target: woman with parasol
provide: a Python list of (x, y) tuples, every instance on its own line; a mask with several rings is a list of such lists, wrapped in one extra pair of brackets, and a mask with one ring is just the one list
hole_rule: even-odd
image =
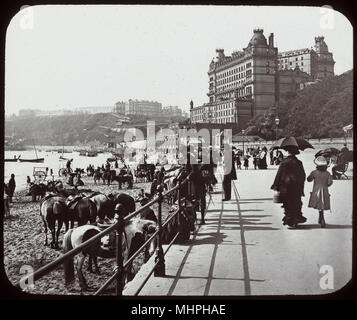
[(284, 211), (283, 225), (287, 225), (291, 227), (296, 227), (298, 223), (302, 223), (306, 222), (306, 218), (303, 216), (301, 211), (302, 205), (301, 197), (304, 196), (304, 184), (306, 176), (302, 162), (295, 156), (300, 153), (298, 149), (303, 150), (307, 148), (314, 148), (305, 140), (292, 137), (288, 137), (280, 139), (272, 145), (271, 149), (283, 149), (288, 152), (288, 156), (281, 162), (271, 189), (279, 192), (280, 201), (283, 205)]

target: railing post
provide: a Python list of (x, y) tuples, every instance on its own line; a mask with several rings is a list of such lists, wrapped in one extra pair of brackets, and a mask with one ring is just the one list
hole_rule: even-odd
[(162, 191), (163, 189), (161, 185), (160, 185), (158, 189), (159, 193), (158, 200), (158, 247), (157, 245), (156, 253), (155, 262), (159, 262), (155, 268), (154, 272), (154, 276), (165, 276), (165, 265), (164, 254), (162, 246), (162, 197)]
[(181, 181), (179, 178), (178, 185), (179, 185), (177, 199), (178, 197), (178, 201), (179, 211), (177, 215), (178, 226), (178, 230), (180, 231), (181, 221), (181, 212), (182, 208), (181, 201)]
[(116, 207), (116, 212), (115, 219), (117, 224), (118, 222), (118, 225), (115, 232), (116, 236), (116, 262), (117, 266), (116, 287), (116, 296), (122, 296), (124, 272), (123, 263), (123, 254), (122, 249), (124, 225), (124, 214), (123, 210), (125, 210), (125, 208), (120, 205)]
[[(179, 178), (178, 183), (178, 187), (179, 185), (177, 197), (178, 201), (179, 211), (181, 212), (182, 205), (181, 204), (181, 181)], [(180, 217), (180, 216), (181, 215), (177, 216)]]

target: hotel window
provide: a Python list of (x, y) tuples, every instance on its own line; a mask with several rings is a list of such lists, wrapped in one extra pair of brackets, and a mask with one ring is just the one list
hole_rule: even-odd
[(301, 62), (301, 65), (303, 65), (303, 62)]

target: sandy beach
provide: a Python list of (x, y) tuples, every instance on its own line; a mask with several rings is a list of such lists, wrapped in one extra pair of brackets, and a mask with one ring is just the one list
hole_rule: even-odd
[[(31, 197), (26, 195), (26, 190), (15, 192), (13, 203), (10, 205), (11, 217), (4, 220), (4, 260), (5, 268), (8, 278), (12, 284), (16, 284), (20, 280), (23, 275), (25, 270), (32, 268), (35, 270), (53, 261), (57, 258), (62, 255), (62, 251), (52, 249), (44, 245), (45, 237), (43, 223), (39, 212), (40, 202), (31, 202)], [(81, 292), (77, 279), (72, 286), (65, 287), (63, 270), (61, 266), (46, 276), (36, 282), (34, 287), (30, 292), (34, 294), (91, 294), (101, 286), (112, 274), (113, 267), (115, 266), (115, 259), (108, 259), (98, 258), (98, 263), (101, 274), (99, 275), (90, 273), (86, 271), (87, 264), (84, 265), (85, 275), (89, 287), (88, 291)], [(107, 194), (118, 190), (118, 184), (115, 182), (109, 186), (101, 184), (95, 185), (92, 177), (83, 176), (84, 187), (79, 187), (79, 190), (83, 189), (101, 192)], [(148, 193), (150, 188), (150, 183), (134, 183), (133, 189), (126, 189), (125, 184), (120, 191), (136, 197), (140, 190), (143, 189)], [(134, 268), (137, 272), (142, 263), (139, 255), (134, 264)], [(163, 204), (163, 220), (168, 216), (168, 205)], [(60, 246), (65, 232), (64, 225), (60, 235)], [(114, 294), (114, 290), (108, 290), (107, 294)], [(136, 208), (138, 209), (141, 205), (137, 203)], [(156, 205), (154, 207), (155, 214), (157, 212)], [(48, 231), (49, 239), (51, 239), (50, 231)]]

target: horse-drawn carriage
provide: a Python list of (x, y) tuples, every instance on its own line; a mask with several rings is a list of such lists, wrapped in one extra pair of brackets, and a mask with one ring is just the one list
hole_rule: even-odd
[(46, 179), (48, 172), (48, 168), (44, 167), (34, 167), (33, 170), (34, 183), (43, 183)]

